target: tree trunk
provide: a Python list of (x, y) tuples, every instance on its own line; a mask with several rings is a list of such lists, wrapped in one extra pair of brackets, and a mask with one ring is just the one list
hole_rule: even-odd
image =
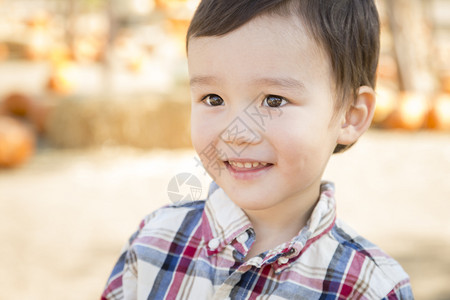
[(432, 29), (430, 24), (427, 19), (425, 6), (422, 0), (386, 0), (387, 9), (390, 25), (394, 39), (394, 43), (395, 53), (399, 68), (401, 89), (409, 91), (423, 93), (429, 95), (435, 93), (438, 89), (438, 77), (436, 72), (432, 67), (431, 61), (432, 57), (431, 53), (432, 47)]

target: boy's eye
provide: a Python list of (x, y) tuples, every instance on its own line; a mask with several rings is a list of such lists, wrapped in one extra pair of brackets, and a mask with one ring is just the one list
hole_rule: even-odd
[(206, 103), (207, 105), (214, 106), (219, 106), (224, 105), (224, 103), (223, 99), (219, 96), (214, 94), (210, 94), (203, 98), (202, 101)]
[(281, 96), (269, 95), (263, 101), (263, 106), (273, 107), (277, 107), (284, 106), (286, 103), (287, 105), (287, 100)]

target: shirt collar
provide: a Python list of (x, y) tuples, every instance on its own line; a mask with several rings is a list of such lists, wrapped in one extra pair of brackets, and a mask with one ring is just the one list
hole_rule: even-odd
[[(232, 202), (222, 189), (213, 181), (210, 186), (208, 198), (206, 202), (202, 218), (202, 227), (203, 237), (208, 246), (208, 254), (218, 253), (240, 235), (244, 233), (247, 229), (251, 228), (251, 224), (248, 218), (242, 209)], [(210, 241), (215, 240), (215, 242)]]
[[(207, 245), (209, 255), (221, 252), (223, 248), (232, 243), (239, 236), (243, 234), (248, 230), (252, 231), (252, 226), (247, 216), (225, 193), (215, 182), (212, 182), (202, 218), (202, 225), (203, 237)], [(275, 269), (281, 271), (288, 267), (294, 261), (313, 243), (326, 233), (330, 231), (334, 224), (336, 216), (334, 193), (334, 183), (324, 181), (321, 185), (320, 197), (306, 226), (300, 231), (298, 235), (291, 240), (271, 250), (267, 251), (264, 258), (260, 263), (272, 263)]]

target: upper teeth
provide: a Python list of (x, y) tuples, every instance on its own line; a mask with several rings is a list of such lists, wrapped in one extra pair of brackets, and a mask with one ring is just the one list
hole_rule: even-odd
[(239, 162), (229, 161), (229, 163), (233, 166), (240, 168), (246, 168), (251, 169), (249, 168), (254, 168), (260, 165), (265, 166), (268, 164), (264, 162)]

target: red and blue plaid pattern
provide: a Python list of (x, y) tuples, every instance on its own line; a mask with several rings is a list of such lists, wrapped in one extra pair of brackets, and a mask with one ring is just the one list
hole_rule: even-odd
[(245, 257), (255, 238), (251, 224), (243, 211), (232, 202), (223, 191), (213, 183), (208, 200), (164, 207), (146, 217), (128, 243), (114, 268), (103, 293), (102, 299), (301, 299), (413, 299), (409, 278), (398, 263), (374, 245), (355, 233), (335, 217), (334, 185), (325, 181), (322, 185), (321, 197), (307, 225), (295, 238), (273, 249), (245, 261)]

